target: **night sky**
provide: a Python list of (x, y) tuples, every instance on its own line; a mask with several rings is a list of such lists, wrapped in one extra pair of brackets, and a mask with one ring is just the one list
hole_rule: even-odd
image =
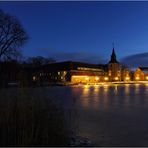
[(131, 67), (140, 66), (147, 66), (148, 60), (148, 2), (108, 2), (102, 2), (98, 1), (92, 2), (83, 2), (78, 1), (72, 2), (68, 1), (62, 2), (54, 2), (50, 1), (42, 2), (28, 2), (6, 2), (2, 1), (4, 2), (0, 2), (0, 9), (14, 16), (19, 19), (22, 24), (27, 32), (30, 38), (27, 44), (23, 46), (22, 51), (23, 51), (23, 55), (27, 57), (32, 56), (40, 56), (51, 57), (59, 61), (67, 61), (65, 60), (79, 61), (91, 63), (108, 63), (113, 47), (112, 43), (114, 42), (114, 45), (118, 60), (126, 64)]

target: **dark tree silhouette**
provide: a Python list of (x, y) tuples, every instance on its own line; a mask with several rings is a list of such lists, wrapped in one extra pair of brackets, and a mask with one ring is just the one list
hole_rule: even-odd
[(1, 10), (0, 11), (0, 60), (4, 57), (10, 58), (11, 56), (15, 56), (19, 53), (18, 48), (22, 46), (28, 39), (28, 36), (23, 27), (18, 20), (14, 17), (6, 13)]
[(47, 64), (57, 62), (52, 58), (47, 58), (40, 56), (35, 56), (37, 57), (32, 57), (28, 58), (26, 62), (31, 66), (37, 66), (46, 65)]

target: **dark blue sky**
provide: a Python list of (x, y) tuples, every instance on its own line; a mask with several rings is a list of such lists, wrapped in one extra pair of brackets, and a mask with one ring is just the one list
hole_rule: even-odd
[[(71, 60), (88, 62), (95, 63), (101, 63), (108, 62), (111, 53), (112, 47), (112, 42), (114, 42), (117, 56), (120, 61), (127, 62), (130, 56), (141, 54), (148, 55), (148, 2), (82, 2), (78, 1), (72, 2), (50, 2), (52, 1), (44, 2), (6, 2), (2, 1), (4, 2), (0, 2), (0, 9), (1, 9), (17, 17), (21, 22), (28, 33), (30, 37), (29, 42), (22, 48), (24, 56), (37, 56), (37, 55), (49, 57), (54, 57), (57, 61), (66, 60)], [(148, 56), (146, 59), (147, 61), (142, 61), (145, 66), (148, 61)]]

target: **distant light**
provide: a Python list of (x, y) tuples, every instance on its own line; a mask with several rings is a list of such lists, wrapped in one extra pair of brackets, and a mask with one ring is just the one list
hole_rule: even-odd
[(84, 78), (87, 80), (89, 80), (89, 77)]
[(117, 77), (115, 77), (115, 80), (119, 80), (119, 78)]
[(108, 77), (104, 77), (105, 82), (106, 81), (110, 79)]
[(36, 77), (34, 75), (33, 77), (33, 81), (36, 81)]
[(97, 82), (99, 79), (99, 77), (94, 78), (96, 79)]
[(130, 80), (130, 78), (128, 76), (124, 79), (129, 80)]
[(139, 80), (140, 79), (138, 75), (136, 78), (136, 80)]
[(146, 76), (146, 80), (148, 80), (148, 76)]

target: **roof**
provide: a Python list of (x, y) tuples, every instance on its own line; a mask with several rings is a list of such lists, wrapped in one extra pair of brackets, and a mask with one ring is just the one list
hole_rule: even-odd
[(148, 74), (148, 67), (139, 67), (139, 69), (140, 69), (146, 74)]
[(116, 54), (114, 48), (112, 50), (111, 58), (109, 62), (110, 63), (118, 63), (117, 59), (116, 58)]
[(94, 64), (79, 62), (69, 61), (66, 61), (62, 62), (57, 62), (49, 64), (42, 66), (43, 69), (48, 69), (48, 71), (52, 70), (51, 71), (70, 70), (77, 70), (79, 66), (79, 69), (83, 67), (87, 68), (91, 68), (103, 70), (105, 66), (106, 65), (100, 64)]

